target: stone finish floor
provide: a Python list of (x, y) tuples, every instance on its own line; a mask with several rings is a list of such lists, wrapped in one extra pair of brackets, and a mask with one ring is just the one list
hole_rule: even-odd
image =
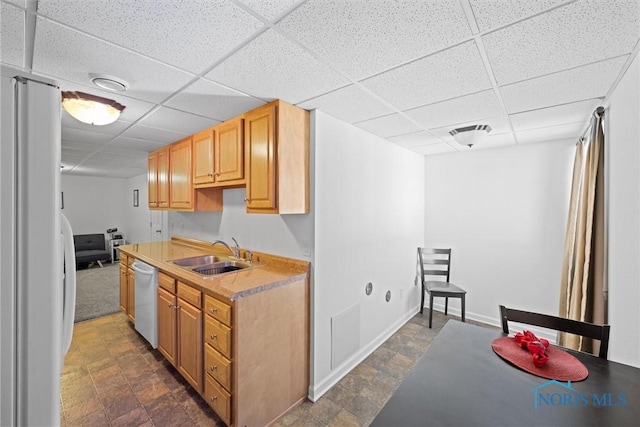
[[(124, 314), (120, 313), (75, 324), (72, 345), (66, 357), (61, 380), (61, 426), (225, 426), (222, 422), (203, 400), (157, 350), (153, 350), (131, 325)], [(381, 409), (416, 361), (422, 356), (433, 339), (447, 321), (459, 318), (434, 312), (433, 329), (428, 329), (428, 312), (417, 314), (365, 360), (334, 386), (316, 402), (306, 401), (281, 418), (274, 426), (367, 426)]]

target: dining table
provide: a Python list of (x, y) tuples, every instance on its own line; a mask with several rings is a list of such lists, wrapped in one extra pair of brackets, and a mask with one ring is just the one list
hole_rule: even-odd
[(615, 426), (640, 425), (640, 369), (581, 352), (562, 349), (577, 358), (588, 370), (588, 377), (581, 381), (564, 382), (533, 375), (509, 363), (493, 351), (492, 343), (495, 338), (507, 336), (500, 331), (453, 320), (449, 320), (419, 360), (411, 369), (370, 425), (381, 427), (449, 426)]

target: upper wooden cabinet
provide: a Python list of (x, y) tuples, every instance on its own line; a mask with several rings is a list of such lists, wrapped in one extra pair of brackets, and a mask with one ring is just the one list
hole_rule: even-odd
[(151, 153), (148, 155), (148, 202), (149, 208), (169, 208), (169, 154), (168, 147), (164, 147)]
[(284, 102), (277, 100), (213, 127), (207, 129), (149, 154), (148, 180), (149, 184), (149, 208), (154, 209), (164, 209), (188, 211), (222, 211), (222, 189), (246, 186), (246, 209), (250, 213), (304, 214), (309, 212), (309, 112)]
[(215, 134), (214, 128), (210, 128), (193, 135), (193, 181), (194, 185), (210, 184), (214, 182), (214, 132)]
[(190, 137), (171, 145), (169, 149), (170, 161), (169, 173), (170, 191), (170, 207), (176, 209), (184, 209), (188, 210), (192, 209), (193, 203), (192, 159), (192, 138)]
[(309, 212), (309, 112), (278, 100), (244, 114), (245, 116), (245, 162), (247, 173), (246, 193), (247, 213), (257, 213), (302, 214)]
[(193, 135), (193, 182), (196, 187), (221, 186), (228, 187), (244, 185), (244, 161), (243, 120), (241, 116)]

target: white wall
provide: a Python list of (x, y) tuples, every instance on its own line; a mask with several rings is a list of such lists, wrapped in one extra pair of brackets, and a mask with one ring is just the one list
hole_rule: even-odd
[[(122, 224), (119, 230), (124, 232), (126, 240), (130, 243), (138, 243), (150, 241), (150, 211), (148, 208), (148, 191), (147, 174), (143, 174), (125, 180), (122, 197), (122, 213), (124, 217)], [(133, 191), (137, 189), (139, 192), (139, 207), (133, 207)]]
[(125, 179), (109, 178), (62, 174), (61, 181), (61, 190), (64, 195), (64, 207), (63, 212), (71, 224), (74, 234), (83, 234), (106, 233), (106, 229), (116, 227), (122, 230), (126, 218), (123, 208), (123, 197), (125, 186)]
[[(316, 112), (315, 150), (316, 158), (315, 187), (315, 246), (313, 300), (313, 364), (310, 397), (316, 399), (368, 355), (389, 336), (418, 311), (420, 293), (414, 284), (416, 247), (422, 244), (424, 232), (424, 161), (422, 156), (390, 143), (321, 112)], [(343, 325), (343, 329), (353, 325), (353, 330), (336, 331), (356, 338), (355, 349), (339, 366), (332, 366), (332, 317), (354, 307), (359, 310), (359, 329), (353, 324)], [(367, 282), (373, 282), (373, 293), (369, 296), (364, 295)], [(387, 289), (393, 293), (390, 302), (384, 302)]]
[(609, 294), (609, 321), (611, 328), (609, 359), (623, 363), (640, 367), (640, 192), (640, 63), (637, 55), (631, 66), (610, 98), (610, 102), (605, 115), (607, 127), (605, 144), (608, 150), (608, 189), (609, 193), (608, 216), (608, 272)]
[[(500, 304), (554, 315), (558, 312), (559, 289), (575, 141), (556, 141), (552, 142), (426, 157), (426, 185), (425, 246), (430, 247), (452, 247), (451, 281), (467, 289), (466, 314), (468, 318), (498, 325)], [(459, 314), (459, 300), (452, 300), (452, 312)], [(443, 310), (444, 299), (434, 300), (434, 308)]]

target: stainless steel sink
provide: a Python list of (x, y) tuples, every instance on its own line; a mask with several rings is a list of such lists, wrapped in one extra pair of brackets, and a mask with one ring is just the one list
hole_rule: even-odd
[(193, 271), (201, 275), (210, 276), (243, 269), (247, 268), (251, 266), (251, 264), (243, 262), (237, 261), (222, 261), (200, 266), (190, 269)]
[(180, 259), (170, 261), (174, 264), (183, 267), (194, 267), (211, 264), (216, 262), (223, 261), (219, 257), (212, 255), (207, 255), (203, 256), (199, 256)]

